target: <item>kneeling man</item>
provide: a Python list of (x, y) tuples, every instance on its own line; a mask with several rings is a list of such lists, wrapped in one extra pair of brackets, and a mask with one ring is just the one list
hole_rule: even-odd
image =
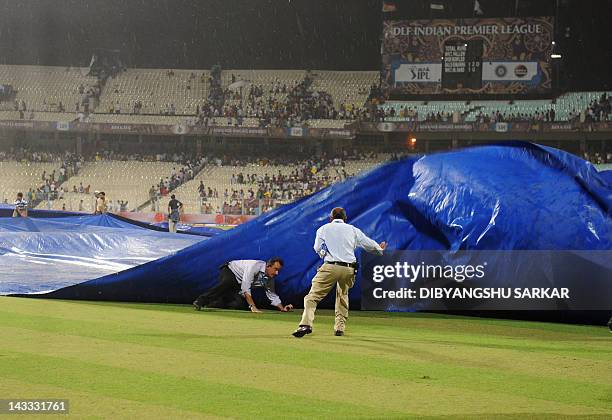
[(293, 305), (283, 305), (279, 297), (274, 290), (274, 279), (278, 274), (283, 265), (283, 261), (277, 256), (266, 261), (258, 260), (236, 260), (223, 264), (220, 268), (219, 284), (197, 298), (193, 303), (196, 310), (201, 310), (202, 307), (210, 307), (236, 309), (242, 309), (248, 307), (253, 313), (262, 313), (255, 304), (252, 296), (251, 289), (260, 287), (265, 289), (266, 295), (272, 305), (284, 313), (293, 309)]

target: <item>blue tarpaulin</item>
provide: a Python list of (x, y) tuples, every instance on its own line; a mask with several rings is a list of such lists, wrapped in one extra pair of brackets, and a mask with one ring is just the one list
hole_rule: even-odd
[(606, 170), (600, 172), (600, 176), (609, 184), (612, 185), (612, 170)]
[[(212, 226), (203, 226), (179, 223), (177, 226), (177, 232), (208, 237), (217, 235), (223, 233), (223, 229)], [(29, 209), (28, 216), (34, 218), (62, 218), (78, 216), (78, 217), (90, 215), (90, 213), (57, 210), (37, 209)], [(112, 213), (107, 213), (111, 217), (125, 222), (134, 225), (158, 231), (168, 232), (168, 222), (152, 223), (143, 222), (131, 219)], [(0, 217), (11, 217), (14, 209), (14, 205), (8, 204), (0, 204)]]
[[(209, 237), (218, 235), (223, 233), (226, 230), (211, 226), (206, 226), (177, 223), (177, 231), (181, 233), (185, 233)], [(160, 228), (161, 230), (168, 231), (169, 227), (167, 221), (163, 222), (157, 223), (152, 224), (152, 226)]]
[[(52, 298), (187, 303), (217, 282), (218, 268), (223, 262), (236, 259), (266, 259), (272, 256), (281, 256), (286, 263), (277, 280), (277, 291), (284, 302), (300, 303), (321, 261), (312, 249), (316, 229), (326, 222), (330, 209), (338, 205), (346, 208), (350, 222), (378, 241), (387, 240), (390, 249), (405, 250), (612, 250), (612, 187), (588, 162), (562, 151), (529, 143), (512, 142), (500, 145), (479, 147), (405, 159), (387, 164), (270, 212), (246, 224), (167, 256), (123, 271), (57, 290), (43, 296)], [(352, 303), (360, 299), (359, 276), (351, 293)]]
[(44, 293), (124, 270), (162, 257), (199, 242), (206, 238), (189, 235), (180, 235), (158, 232), (125, 222), (108, 215), (98, 215), (74, 216), (54, 218), (0, 218), (0, 294), (31, 293)]

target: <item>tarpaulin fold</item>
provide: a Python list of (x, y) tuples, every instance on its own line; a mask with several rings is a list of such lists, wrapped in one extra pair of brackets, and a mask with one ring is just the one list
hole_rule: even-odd
[[(300, 303), (321, 261), (312, 248), (317, 228), (326, 222), (331, 209), (339, 205), (347, 210), (349, 221), (377, 241), (387, 241), (391, 250), (612, 250), (612, 186), (591, 164), (577, 157), (555, 149), (524, 142), (509, 142), (417, 157), (411, 157), (384, 165), (285, 206), (273, 210), (246, 224), (162, 258), (133, 268), (47, 293), (45, 297), (72, 299), (189, 303), (199, 294), (216, 284), (219, 264), (236, 259), (265, 259), (278, 255), (286, 261), (275, 287), (284, 302)], [(352, 305), (360, 300), (360, 275), (351, 293)]]

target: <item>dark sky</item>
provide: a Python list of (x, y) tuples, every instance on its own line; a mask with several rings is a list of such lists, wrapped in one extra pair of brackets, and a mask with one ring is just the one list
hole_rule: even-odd
[(4, 62), (15, 62), (49, 64), (87, 64), (93, 48), (121, 49), (129, 62), (136, 66), (153, 67), (209, 68), (216, 62), (227, 68), (304, 68), (377, 69), (379, 58), (378, 38), (381, 26), (380, 0), (357, 1), (349, 0), (295, 0), (290, 2), (286, 0), (88, 0), (3, 0), (6, 6), (0, 18), (0, 40)]
[[(209, 68), (218, 62), (225, 68), (309, 68), (351, 70), (377, 70), (380, 66), (381, 0), (10, 0), (0, 0), (0, 63), (14, 64), (67, 65), (87, 65), (94, 48), (120, 49), (129, 65), (137, 67), (176, 68)], [(610, 85), (612, 81), (612, 30), (607, 28), (612, 19), (612, 0), (558, 0), (561, 12), (558, 20), (559, 44), (563, 50), (564, 81), (577, 88)], [(466, 17), (472, 14), (473, 0), (397, 0), (404, 17), (418, 18), (447, 17), (433, 14), (429, 6), (431, 2), (445, 4), (448, 13)], [(514, 13), (517, 4), (521, 15), (554, 13), (556, 0), (479, 0), (488, 16)], [(570, 38), (564, 38), (564, 27), (570, 27)]]

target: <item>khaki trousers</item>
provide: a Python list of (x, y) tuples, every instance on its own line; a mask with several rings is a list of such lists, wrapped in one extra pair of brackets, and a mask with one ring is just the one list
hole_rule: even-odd
[(179, 222), (174, 222), (173, 220), (169, 219), (168, 220), (169, 232), (172, 233), (176, 233), (177, 231), (177, 223)]
[(317, 306), (320, 301), (330, 292), (334, 285), (336, 285), (335, 318), (334, 330), (339, 331), (344, 331), (349, 309), (349, 300), (348, 295), (349, 289), (353, 286), (355, 279), (355, 272), (354, 268), (324, 263), (317, 271), (317, 273), (313, 279), (311, 288), (308, 294), (304, 299), (304, 309), (300, 325), (307, 325), (312, 327)]

